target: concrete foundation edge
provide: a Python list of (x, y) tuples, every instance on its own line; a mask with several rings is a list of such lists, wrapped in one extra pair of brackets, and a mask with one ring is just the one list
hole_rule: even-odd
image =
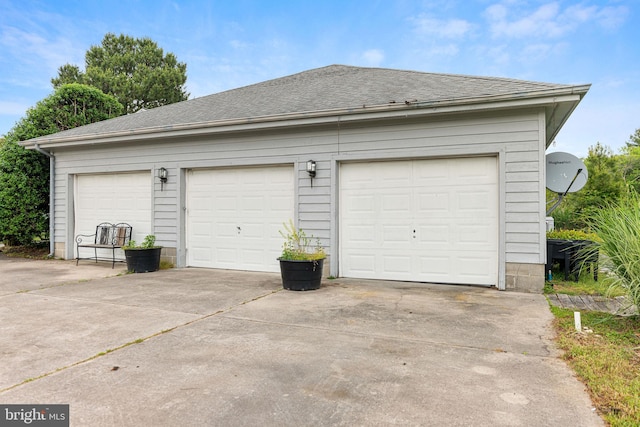
[(531, 293), (542, 293), (544, 288), (545, 274), (545, 268), (544, 264), (506, 263), (506, 290), (513, 291)]

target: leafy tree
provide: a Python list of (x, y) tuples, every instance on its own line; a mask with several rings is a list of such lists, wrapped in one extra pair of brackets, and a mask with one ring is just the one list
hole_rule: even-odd
[(178, 61), (172, 53), (164, 54), (163, 49), (149, 38), (134, 38), (124, 35), (117, 36), (109, 32), (104, 37), (100, 46), (93, 46), (85, 53), (85, 73), (81, 72), (77, 66), (67, 64), (59, 68), (57, 77), (50, 80), (55, 88), (65, 83), (84, 83), (98, 88), (105, 93), (115, 96), (125, 107), (125, 113), (132, 113), (142, 109), (148, 109), (181, 101), (188, 99), (189, 95), (184, 89), (186, 78), (186, 64)]
[(584, 162), (587, 168), (589, 177), (585, 186), (578, 192), (568, 194), (560, 207), (552, 213), (556, 227), (561, 228), (578, 229), (587, 228), (587, 219), (593, 211), (600, 209), (609, 203), (618, 201), (622, 195), (626, 194), (625, 181), (622, 168), (620, 168), (620, 160), (609, 147), (596, 142), (596, 146), (590, 146), (588, 155)]
[(59, 87), (52, 95), (40, 101), (10, 130), (0, 148), (0, 240), (12, 245), (21, 245), (30, 243), (33, 237), (45, 235), (48, 227), (49, 159), (41, 153), (23, 148), (18, 142), (50, 134), (121, 115), (124, 107), (113, 97), (105, 94), (95, 88), (79, 84), (70, 84)]
[(622, 149), (621, 155), (617, 156), (620, 169), (627, 189), (635, 191), (636, 193), (640, 193), (640, 145), (636, 146), (632, 145), (628, 145)]
[(626, 147), (639, 147), (640, 145), (640, 128), (639, 128), (633, 133), (635, 134), (630, 135), (629, 139), (626, 143)]
[(49, 191), (48, 178), (48, 159), (40, 153), (26, 150), (14, 141), (7, 139), (0, 149), (0, 239), (10, 245), (21, 245), (30, 243), (34, 236), (41, 236), (46, 232), (48, 224), (48, 195)]
[(52, 78), (51, 81), (54, 88), (55, 89), (65, 84), (78, 83), (84, 83), (84, 75), (77, 65), (66, 64), (58, 68), (58, 77)]
[(589, 172), (589, 178), (585, 186), (582, 191), (581, 197), (582, 201), (576, 204), (578, 209), (593, 208), (598, 209), (604, 206), (607, 202), (617, 201), (624, 192), (623, 176), (618, 164), (616, 157), (610, 148), (597, 143), (595, 146), (590, 147), (585, 163)]

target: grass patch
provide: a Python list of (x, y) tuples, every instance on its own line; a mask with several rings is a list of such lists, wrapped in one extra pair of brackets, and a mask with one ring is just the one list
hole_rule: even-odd
[(613, 297), (625, 295), (624, 289), (616, 288), (610, 288), (610, 281), (601, 273), (598, 281), (595, 281), (590, 273), (585, 272), (580, 275), (578, 282), (564, 280), (564, 273), (559, 271), (553, 271), (552, 274), (553, 277), (551, 281), (545, 281), (544, 294), (551, 294), (558, 293), (572, 295), (593, 295), (609, 297)]
[(164, 260), (161, 260), (160, 263), (160, 270), (163, 270), (170, 269), (174, 268), (174, 264), (172, 262)]
[[(557, 345), (564, 351), (563, 358), (573, 370), (589, 391), (593, 404), (606, 422), (615, 427), (640, 426), (640, 316), (623, 317), (601, 312), (581, 311), (583, 332), (575, 331), (573, 310), (550, 306), (555, 317), (554, 322)], [(624, 290), (619, 288), (610, 288), (611, 279), (602, 274), (599, 281), (595, 281), (591, 275), (586, 273), (582, 274), (577, 282), (565, 281), (563, 272), (552, 271), (552, 280), (545, 283), (545, 294), (560, 293), (572, 295), (598, 295), (608, 297), (624, 295)]]
[(573, 310), (550, 307), (556, 317), (554, 324), (557, 334), (557, 344), (565, 352), (563, 357), (587, 387), (595, 406), (606, 421), (612, 426), (640, 426), (640, 316), (621, 317), (599, 312), (582, 312), (582, 327), (593, 331), (592, 333), (578, 332), (574, 329)]

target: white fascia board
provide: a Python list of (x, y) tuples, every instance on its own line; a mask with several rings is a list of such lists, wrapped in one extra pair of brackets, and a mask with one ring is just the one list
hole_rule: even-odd
[[(322, 125), (339, 122), (350, 122), (424, 116), (436, 114), (448, 114), (553, 105), (559, 103), (573, 103), (577, 105), (588, 89), (589, 85), (581, 87), (573, 87), (540, 92), (537, 97), (530, 93), (519, 95), (509, 95), (489, 98), (485, 97), (462, 99), (458, 101), (417, 102), (406, 104), (388, 104), (356, 108), (340, 109), (303, 113), (295, 113), (279, 115), (186, 124), (161, 126), (157, 127), (97, 134), (66, 137), (43, 137), (22, 142), (22, 145), (29, 149), (34, 149), (36, 144), (43, 148), (52, 148), (97, 145), (107, 143), (146, 141), (156, 139), (166, 139), (212, 135), (233, 132), (243, 132), (303, 126)], [(585, 90), (575, 90), (582, 87)]]

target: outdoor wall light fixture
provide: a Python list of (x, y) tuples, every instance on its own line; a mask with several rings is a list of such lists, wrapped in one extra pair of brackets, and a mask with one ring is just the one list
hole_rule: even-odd
[(306, 164), (306, 171), (310, 177), (311, 179), (311, 188), (313, 185), (313, 179), (316, 175), (316, 162), (312, 160), (308, 160)]
[(160, 179), (161, 183), (161, 191), (163, 191), (163, 187), (164, 183), (166, 183), (168, 179), (168, 172), (166, 168), (162, 167), (159, 169), (158, 170), (158, 178)]
[(312, 160), (308, 160), (306, 164), (306, 170), (310, 177), (312, 177), (312, 178), (316, 176), (316, 162)]

